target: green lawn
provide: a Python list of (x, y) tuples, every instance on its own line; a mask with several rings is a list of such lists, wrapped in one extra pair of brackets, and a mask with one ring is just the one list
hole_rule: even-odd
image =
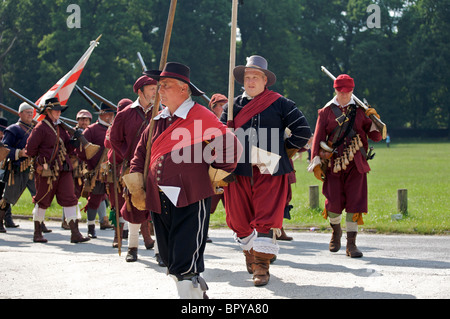
[[(371, 171), (368, 175), (369, 201), (369, 212), (364, 217), (364, 224), (359, 229), (374, 230), (383, 233), (409, 233), (432, 234), (444, 234), (450, 232), (450, 210), (448, 206), (450, 195), (450, 182), (448, 178), (450, 172), (450, 168), (447, 163), (450, 152), (450, 143), (430, 141), (424, 142), (414, 142), (391, 143), (391, 147), (387, 148), (384, 142), (373, 143), (376, 155), (374, 159), (370, 161)], [(291, 211), (291, 220), (284, 220), (285, 228), (306, 228), (315, 227), (322, 230), (330, 226), (321, 215), (325, 200), (321, 192), (321, 183), (314, 178), (313, 174), (306, 171), (307, 164), (305, 152), (302, 159), (295, 161), (297, 183), (292, 186), (293, 192), (293, 199), (291, 203), (294, 207)], [(401, 220), (392, 220), (391, 215), (397, 213), (397, 190), (405, 187), (408, 191), (408, 214)], [(309, 208), (309, 185), (319, 185), (320, 191), (320, 208), (316, 210)], [(212, 225), (224, 225), (224, 211), (221, 206), (219, 211), (212, 216)]]
[[(448, 178), (450, 171), (450, 167), (446, 165), (450, 151), (450, 143), (446, 142), (427, 141), (425, 142), (410, 142), (392, 143), (390, 149), (386, 147), (384, 142), (373, 144), (376, 154), (375, 159), (369, 162), (372, 170), (368, 175), (369, 197), (369, 213), (364, 216), (364, 225), (359, 228), (384, 233), (446, 234), (450, 232), (450, 211), (448, 207), (450, 195), (450, 182)], [(325, 229), (329, 226), (327, 221), (320, 216), (324, 206), (324, 198), (320, 193), (320, 208), (316, 210), (309, 208), (309, 186), (321, 184), (312, 174), (307, 172), (306, 152), (302, 159), (295, 161), (297, 183), (292, 186), (293, 192), (293, 199), (291, 203), (294, 207), (291, 211), (292, 219), (283, 221), (286, 229), (294, 229), (315, 227), (319, 229)], [(406, 188), (408, 192), (408, 213), (400, 220), (392, 220), (391, 215), (397, 213), (397, 191), (401, 188)], [(33, 208), (29, 192), (25, 191), (18, 203), (13, 208), (13, 214), (30, 215)], [(220, 203), (218, 209), (211, 217), (211, 227), (226, 227), (224, 208)], [(46, 216), (61, 216), (62, 209), (54, 200)], [(86, 200), (81, 198), (81, 207), (85, 206)], [(87, 217), (82, 213), (83, 218)]]

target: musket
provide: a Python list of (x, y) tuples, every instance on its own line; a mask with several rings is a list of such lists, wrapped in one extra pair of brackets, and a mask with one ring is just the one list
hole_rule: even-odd
[(105, 98), (99, 94), (88, 88), (89, 87), (84, 86), (83, 88), (86, 93), (90, 95), (99, 100), (107, 105), (112, 109), (116, 111), (117, 110), (117, 106), (113, 103)]
[(93, 107), (95, 111), (99, 112), (101, 110), (99, 106), (77, 85), (75, 85), (76, 90), (89, 104)]
[[(34, 108), (39, 112), (40, 110), (39, 106), (38, 106), (30, 100), (14, 90), (10, 88), (9, 87), (9, 91), (14, 95)], [(67, 122), (65, 123), (69, 123), (72, 125), (77, 125), (77, 121), (64, 117), (60, 116), (60, 120), (63, 121)]]
[[(100, 147), (101, 146), (93, 144), (86, 140), (86, 139), (82, 133), (79, 139), (80, 141), (83, 146), (86, 153), (86, 159), (90, 159), (99, 151)], [(31, 106), (38, 111), (40, 111), (40, 108), (30, 100), (19, 93), (10, 88), (9, 87), (9, 91), (14, 95)], [(61, 126), (68, 132), (70, 136), (74, 135), (76, 131), (77, 130), (65, 122), (65, 121), (61, 116), (60, 118)]]
[(148, 70), (146, 65), (145, 64), (145, 63), (140, 52), (137, 52), (137, 55), (143, 70), (143, 72), (147, 71)]
[(120, 226), (119, 213), (120, 209), (118, 201), (118, 189), (117, 191), (118, 183), (116, 165), (116, 154), (114, 150), (112, 150), (112, 157), (113, 161), (112, 166), (113, 179), (114, 195), (115, 206), (116, 214), (115, 213), (116, 221), (116, 234), (118, 241), (118, 253), (120, 257), (121, 255), (121, 237), (122, 235), (120, 231)]
[[(372, 115), (369, 116), (372, 121), (377, 127), (380, 132), (381, 132), (383, 140), (384, 139), (386, 139), (387, 133), (387, 128), (385, 124), (379, 118), (372, 114)], [(364, 103), (353, 94), (352, 95), (353, 99), (354, 99), (358, 106), (362, 107), (364, 110), (368, 110), (369, 106)], [(336, 80), (335, 76), (328, 71), (324, 66), (321, 66), (321, 70), (326, 74), (334, 81)]]

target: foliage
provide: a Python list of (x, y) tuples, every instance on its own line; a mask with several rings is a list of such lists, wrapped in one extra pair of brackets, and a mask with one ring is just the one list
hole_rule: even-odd
[[(322, 64), (334, 74), (347, 73), (356, 79), (355, 94), (361, 99), (365, 97), (377, 110), (389, 127), (436, 128), (449, 129), (449, 106), (444, 102), (448, 93), (450, 51), (448, 41), (450, 0), (415, 0), (411, 1), (391, 0), (376, 1), (364, 0), (252, 0), (238, 6), (238, 26), (241, 34), (237, 44), (236, 65), (245, 64), (245, 58), (253, 54), (263, 55), (269, 62), (269, 68), (276, 73), (278, 79), (273, 89), (294, 100), (314, 127), (317, 111), (333, 96), (332, 82), (319, 70)], [(69, 28), (67, 24), (69, 0), (2, 0), (0, 6), (0, 102), (16, 108), (20, 102), (7, 91), (10, 86), (33, 100), (37, 99), (71, 68), (88, 46), (90, 41), (103, 34), (100, 44), (95, 50), (78, 84), (87, 86), (114, 102), (126, 97), (134, 99), (133, 84), (142, 71), (135, 53), (141, 52), (149, 68), (158, 69), (170, 0), (78, 0), (81, 11), (81, 28)], [(190, 65), (192, 81), (209, 96), (218, 92), (227, 94), (228, 82), (231, 0), (192, 0), (178, 1), (168, 58), (169, 61), (177, 61)], [(380, 28), (368, 28), (367, 20), (371, 12), (366, 10), (371, 3), (380, 7)], [(69, 101), (70, 108), (65, 115), (72, 118), (80, 108), (90, 108), (75, 92)], [(241, 88), (236, 84), (236, 94)], [(6, 114), (12, 120), (14, 115)]]

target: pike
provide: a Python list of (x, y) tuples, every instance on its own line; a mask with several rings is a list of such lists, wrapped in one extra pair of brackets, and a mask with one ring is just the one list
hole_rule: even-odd
[(99, 94), (95, 92), (89, 88), (85, 86), (83, 88), (86, 93), (99, 100), (107, 105), (112, 109), (116, 111), (117, 109), (116, 105)]
[(75, 87), (78, 93), (93, 107), (95, 111), (99, 112), (101, 110), (99, 106), (77, 85), (75, 85)]
[[(85, 150), (87, 159), (91, 159), (99, 150), (101, 146), (93, 144), (87, 141), (85, 137), (81, 134), (80, 138), (79, 139)], [(30, 100), (14, 90), (10, 88), (9, 87), (9, 91), (14, 95), (34, 108), (38, 111), (40, 111), (40, 108)], [(69, 134), (69, 135), (73, 136), (75, 133), (76, 131), (77, 130), (65, 122), (65, 118), (60, 117), (61, 125)]]
[[(175, 13), (176, 10), (177, 0), (171, 0), (169, 10), (164, 39), (160, 61), (159, 70), (162, 70), (166, 64), (169, 47)], [(151, 119), (149, 130), (149, 136), (148, 141), (146, 147), (146, 154), (144, 168), (144, 190), (145, 188), (145, 182), (147, 179), (150, 161), (151, 155), (152, 137), (155, 124), (154, 118), (158, 112), (160, 102), (159, 89), (159, 82), (155, 98), (154, 105), (152, 110)]]
[(230, 47), (230, 51), (229, 74), (228, 100), (228, 102), (227, 126), (231, 129), (234, 126), (233, 121), (234, 87), (234, 80), (233, 70), (235, 66), (236, 48), (236, 38), (237, 22), (238, 2), (237, 0), (233, 0), (232, 5), (232, 17), (231, 26)]
[[(387, 128), (385, 124), (379, 118), (372, 114), (371, 116), (370, 114), (370, 118), (375, 125), (376, 125), (378, 129), (381, 133), (383, 139), (386, 139), (387, 133)], [(358, 98), (353, 94), (352, 95), (353, 99), (354, 99), (358, 106), (362, 107), (364, 110), (368, 110), (369, 106), (364, 103)], [(324, 66), (321, 66), (321, 70), (329, 77), (334, 81), (336, 79), (334, 75), (327, 70)]]

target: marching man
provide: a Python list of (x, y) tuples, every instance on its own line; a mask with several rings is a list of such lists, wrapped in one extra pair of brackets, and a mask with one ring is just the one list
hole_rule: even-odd
[(346, 220), (347, 242), (346, 255), (355, 258), (364, 256), (356, 245), (356, 237), (358, 229), (358, 224), (362, 224), (362, 214), (367, 212), (367, 174), (370, 170), (367, 160), (368, 138), (376, 142), (381, 141), (382, 135), (368, 117), (372, 114), (380, 118), (375, 109), (371, 108), (365, 111), (361, 108), (357, 108), (352, 96), (355, 85), (353, 79), (344, 73), (335, 78), (334, 85), (336, 96), (322, 108), (318, 112), (318, 117), (312, 146), (311, 161), (308, 170), (314, 173), (315, 177), (323, 182), (322, 192), (326, 198), (324, 213), (324, 218), (329, 218), (332, 229), (332, 236), (329, 246), (330, 252), (337, 252), (341, 246), (341, 216), (343, 209), (347, 211)]
[(42, 235), (41, 222), (44, 221), (46, 209), (50, 206), (52, 201), (55, 196), (59, 205), (63, 207), (65, 218), (67, 219), (71, 232), (71, 243), (78, 243), (90, 240), (82, 236), (78, 229), (77, 210), (78, 199), (74, 192), (74, 186), (72, 174), (73, 167), (68, 155), (72, 153), (79, 142), (78, 138), (82, 135), (80, 130), (75, 133), (74, 138), (70, 138), (69, 134), (60, 125), (60, 119), (61, 112), (67, 109), (67, 106), (62, 106), (57, 98), (51, 98), (46, 100), (40, 114), (45, 114), (45, 118), (37, 124), (31, 133), (27, 141), (26, 148), (26, 155), (30, 157), (35, 157), (34, 161), (36, 194), (33, 198), (33, 202), (35, 206), (33, 210), (33, 217), (35, 229), (33, 240), (35, 242), (48, 242)]
[[(168, 269), (168, 273), (174, 278), (180, 298), (205, 298), (206, 283), (200, 275), (204, 270), (204, 262), (203, 255), (206, 243), (209, 221), (211, 198), (214, 193), (210, 177), (212, 171), (214, 181), (228, 175), (237, 165), (239, 144), (235, 136), (208, 109), (192, 100), (191, 95), (200, 96), (204, 93), (193, 87), (190, 81), (190, 69), (185, 65), (169, 61), (162, 71), (152, 71), (151, 76), (160, 82), (161, 103), (167, 107), (154, 118), (155, 124), (151, 137), (150, 126), (144, 131), (131, 163), (129, 175), (123, 177), (132, 195), (133, 204), (141, 209), (149, 209), (152, 213), (160, 255)], [(151, 141), (151, 154), (147, 180), (143, 175), (149, 137)]]
[[(236, 240), (243, 250), (246, 259), (247, 271), (253, 275), (254, 286), (262, 286), (267, 284), (269, 280), (269, 263), (277, 255), (279, 248), (275, 236), (280, 235), (289, 185), (288, 174), (294, 170), (289, 158), (306, 144), (311, 136), (310, 128), (305, 117), (292, 101), (267, 88), (276, 83), (276, 75), (267, 69), (267, 60), (260, 56), (255, 55), (247, 58), (247, 64), (235, 67), (233, 73), (237, 82), (244, 85), (245, 92), (234, 99), (233, 112), (233, 122), (227, 124), (235, 129), (235, 133), (244, 147), (243, 155), (234, 172), (236, 180), (225, 187), (225, 206), (228, 226), (235, 232)], [(225, 105), (221, 119), (222, 123), (227, 123), (229, 106)], [(284, 141), (284, 135), (286, 127), (290, 129), (293, 134)]]

